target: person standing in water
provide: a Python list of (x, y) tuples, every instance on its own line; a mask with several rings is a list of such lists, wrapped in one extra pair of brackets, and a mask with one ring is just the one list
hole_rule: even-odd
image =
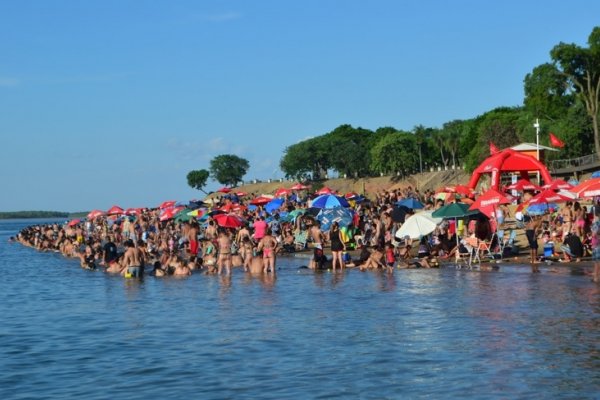
[(263, 270), (264, 273), (270, 272), (275, 275), (275, 260), (278, 243), (276, 239), (272, 235), (271, 229), (267, 227), (266, 233), (259, 242), (257, 249), (259, 252), (262, 250), (264, 263)]
[(537, 236), (538, 230), (541, 224), (541, 219), (537, 216), (532, 216), (526, 224), (526, 228), (525, 232), (528, 242), (530, 249), (530, 260), (532, 268), (532, 272), (536, 273), (540, 272), (538, 264), (539, 262), (537, 259), (538, 249), (538, 245)]
[(135, 247), (133, 240), (129, 239), (125, 241), (126, 250), (124, 254), (123, 263), (124, 266), (123, 273), (129, 274), (133, 278), (141, 278), (143, 275), (144, 262), (143, 255), (142, 251), (138, 248)]
[(225, 274), (230, 276), (231, 272), (232, 257), (231, 254), (231, 240), (227, 232), (224, 228), (220, 228), (219, 231), (217, 241), (218, 245), (217, 272), (220, 275), (224, 267), (225, 269)]
[(345, 251), (346, 247), (342, 238), (338, 223), (333, 221), (329, 234), (331, 246), (332, 258), (332, 270), (335, 271), (338, 264), (339, 264), (340, 269), (345, 269), (345, 264), (341, 254)]

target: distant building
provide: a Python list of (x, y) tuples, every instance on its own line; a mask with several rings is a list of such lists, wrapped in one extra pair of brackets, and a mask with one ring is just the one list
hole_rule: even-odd
[[(509, 148), (516, 151), (533, 157), (537, 159), (537, 152), (538, 146), (534, 143), (523, 143)], [(557, 149), (541, 145), (539, 145), (539, 161), (545, 164), (545, 151), (558, 151)]]

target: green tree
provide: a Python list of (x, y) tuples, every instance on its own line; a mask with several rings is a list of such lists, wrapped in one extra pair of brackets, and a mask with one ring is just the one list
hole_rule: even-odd
[(194, 170), (190, 171), (187, 175), (187, 182), (190, 187), (194, 189), (200, 190), (205, 193), (204, 188), (206, 184), (209, 177), (209, 171), (203, 169), (200, 170)]
[(464, 121), (458, 120), (453, 120), (455, 121), (448, 122), (444, 124), (442, 130), (446, 137), (446, 145), (452, 159), (452, 165), (457, 166), (458, 159), (461, 141), (465, 131), (464, 129), (465, 125)]
[(399, 172), (404, 176), (418, 169), (418, 158), (416, 138), (413, 134), (402, 132), (396, 132), (394, 133), (389, 133), (384, 136), (375, 144), (371, 150), (371, 169), (376, 172), (382, 172), (386, 174), (394, 174)]
[(569, 90), (575, 93), (577, 97), (585, 106), (586, 112), (591, 119), (594, 136), (594, 144), (597, 155), (600, 155), (600, 130), (598, 121), (600, 109), (599, 110), (600, 96), (600, 27), (595, 27), (592, 31), (588, 38), (588, 48), (584, 48), (574, 44), (566, 44), (561, 42), (552, 49), (550, 53), (552, 59), (558, 71), (566, 77), (569, 85)]
[(224, 185), (234, 186), (241, 182), (249, 167), (249, 162), (245, 159), (239, 157), (235, 155), (226, 154), (217, 156), (210, 161), (210, 172), (212, 179), (213, 179)]
[(525, 109), (531, 113), (536, 118), (552, 121), (559, 120), (573, 104), (575, 100), (573, 94), (568, 91), (568, 81), (564, 75), (552, 64), (543, 64), (534, 68), (532, 72), (526, 75), (524, 82), (525, 99), (524, 100)]
[(369, 169), (370, 149), (372, 145), (373, 132), (369, 130), (361, 128), (354, 128), (350, 125), (345, 124), (338, 127), (331, 132), (325, 135), (323, 144), (327, 148), (331, 167), (339, 173), (357, 177), (366, 175), (370, 172)]

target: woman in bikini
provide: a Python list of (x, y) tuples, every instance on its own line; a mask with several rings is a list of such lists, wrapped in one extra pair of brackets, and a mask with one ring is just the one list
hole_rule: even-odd
[(264, 263), (263, 272), (266, 273), (270, 271), (271, 273), (275, 274), (275, 260), (278, 243), (276, 239), (272, 235), (271, 229), (267, 228), (266, 234), (261, 239), (258, 245), (257, 251), (263, 251), (263, 261)]

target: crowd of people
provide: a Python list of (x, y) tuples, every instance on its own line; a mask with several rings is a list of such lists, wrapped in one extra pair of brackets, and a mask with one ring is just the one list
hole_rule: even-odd
[[(409, 198), (419, 199), (426, 211), (441, 208), (448, 199), (441, 199), (432, 191), (422, 192), (408, 188), (379, 192), (373, 200), (364, 198), (352, 203), (353, 221), (341, 227), (336, 221), (327, 229), (322, 228), (320, 219), (310, 210), (313, 197), (300, 192), (286, 198), (278, 209), (267, 212), (262, 206), (250, 207), (252, 198), (240, 198), (224, 195), (215, 198), (211, 208), (215, 212), (225, 209), (237, 215), (243, 223), (235, 228), (220, 226), (214, 212), (205, 213), (202, 219), (193, 218), (189, 220), (163, 219), (164, 210), (159, 208), (138, 210), (136, 215), (101, 215), (75, 223), (32, 226), (23, 229), (15, 240), (41, 251), (54, 251), (79, 260), (82, 267), (88, 269), (102, 269), (109, 273), (120, 274), (126, 277), (139, 277), (145, 274), (156, 276), (188, 276), (196, 272), (230, 275), (236, 266), (253, 275), (276, 274), (278, 255), (306, 250), (312, 253), (308, 268), (342, 270), (348, 267), (357, 267), (361, 270), (382, 269), (392, 274), (395, 268), (429, 268), (438, 266), (440, 261), (451, 260), (459, 253), (465, 252), (470, 238), (489, 241), (490, 248), (502, 247), (500, 232), (508, 228), (523, 229), (528, 237), (532, 267), (539, 262), (538, 240), (553, 244), (552, 256), (557, 255), (558, 249), (563, 260), (580, 259), (588, 255), (600, 260), (600, 224), (593, 222), (593, 214), (577, 203), (569, 202), (553, 213), (540, 217), (524, 217), (518, 211), (512, 219), (508, 206), (500, 205), (490, 217), (480, 214), (460, 224), (451, 219), (442, 221), (431, 234), (414, 241), (407, 237), (396, 237), (403, 221), (416, 211), (405, 208), (399, 214), (397, 202)], [(600, 266), (596, 266), (593, 277), (597, 282), (600, 277)], [(449, 201), (460, 201), (454, 197)]]

